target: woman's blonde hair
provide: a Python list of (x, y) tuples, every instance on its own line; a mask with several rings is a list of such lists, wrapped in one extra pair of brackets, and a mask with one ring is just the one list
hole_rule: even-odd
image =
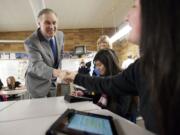
[(106, 43), (107, 44), (107, 48), (112, 49), (112, 45), (110, 41), (110, 39), (107, 35), (103, 35), (99, 37), (97, 41), (97, 50), (100, 50), (99, 45), (101, 43)]

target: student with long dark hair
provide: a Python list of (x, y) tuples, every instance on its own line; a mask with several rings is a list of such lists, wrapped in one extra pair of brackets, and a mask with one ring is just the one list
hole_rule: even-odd
[[(72, 95), (83, 96), (85, 96), (93, 98), (93, 102), (97, 104), (103, 108), (109, 109), (111, 111), (123, 117), (126, 117), (127, 115), (131, 99), (129, 96), (121, 96), (117, 95), (109, 96), (103, 93), (96, 92), (82, 91), (78, 90), (73, 92)], [(108, 76), (112, 76), (121, 72), (119, 65), (119, 61), (117, 56), (113, 50), (111, 49), (102, 49), (98, 51), (93, 60), (95, 66), (98, 71), (100, 76), (103, 77)]]
[(129, 40), (135, 43), (140, 44), (140, 58), (133, 64), (132, 64), (125, 70), (122, 73), (112, 77), (98, 78), (92, 77), (88, 77), (70, 72), (66, 72), (64, 78), (65, 80), (74, 81), (75, 84), (81, 85), (89, 89), (93, 89), (97, 91), (105, 93), (108, 95), (118, 95), (122, 94), (133, 95), (139, 95), (140, 99), (140, 112), (144, 119), (145, 123), (145, 127), (151, 131), (155, 132), (162, 135), (180, 135), (180, 97), (180, 62), (180, 8), (180, 4), (179, 0), (135, 0), (135, 3), (132, 9), (128, 15), (127, 20), (132, 28), (132, 30), (129, 36)]

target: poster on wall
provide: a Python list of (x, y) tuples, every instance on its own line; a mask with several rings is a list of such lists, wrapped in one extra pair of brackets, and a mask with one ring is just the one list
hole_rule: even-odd
[(19, 52), (15, 53), (9, 52), (1, 52), (0, 55), (0, 59), (27, 59), (28, 58), (28, 54), (27, 53)]

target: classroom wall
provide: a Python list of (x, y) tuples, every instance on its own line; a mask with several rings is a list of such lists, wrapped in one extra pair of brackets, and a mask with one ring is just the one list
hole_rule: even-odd
[[(96, 50), (96, 42), (99, 36), (103, 34), (105, 34), (111, 37), (115, 32), (115, 29), (113, 28), (103, 28), (105, 29), (97, 28), (89, 29), (66, 29), (62, 30), (64, 33), (65, 46), (64, 47), (65, 51), (72, 51), (75, 45), (83, 44), (87, 46), (87, 50), (94, 51)], [(139, 52), (138, 54), (139, 48), (138, 46), (131, 43), (127, 42), (127, 40), (124, 40), (120, 42), (118, 41), (113, 44), (113, 45), (114, 50), (116, 51), (120, 60), (120, 64), (126, 59), (128, 55), (132, 55), (134, 57), (139, 57)], [(0, 40), (24, 40), (33, 32), (31, 31), (26, 31), (22, 32), (0, 32)], [(0, 52), (25, 52), (23, 43), (9, 44), (11, 43), (6, 44), (4, 43), (0, 43)]]
[(133, 59), (135, 59), (139, 58), (139, 45), (134, 44), (129, 42), (125, 39), (123, 41), (114, 43), (113, 47), (117, 54), (119, 59), (120, 65), (121, 67), (122, 62), (128, 58), (128, 56), (132, 56)]
[[(114, 28), (98, 29), (99, 28), (94, 29), (95, 28), (91, 29), (68, 29), (62, 30), (64, 33), (64, 37), (65, 45), (64, 47), (65, 51), (70, 51), (74, 49), (74, 46), (81, 44), (86, 45), (87, 49), (93, 51), (97, 50), (96, 49), (96, 42), (100, 35), (105, 34), (109, 35), (107, 36), (112, 36), (114, 33)], [(0, 32), (0, 40), (24, 40), (33, 32), (31, 31), (25, 31), (21, 32)], [(25, 51), (24, 48), (23, 43), (16, 44), (4, 43), (0, 43), (0, 51), (18, 51), (20, 52)]]
[[(109, 29), (98, 29), (75, 29), (61, 30), (64, 32), (65, 38), (65, 51), (71, 51), (74, 47), (75, 46), (79, 44), (84, 44), (87, 46), (87, 50), (95, 51), (96, 49), (96, 42), (98, 38), (102, 33), (111, 36), (115, 33), (113, 28), (109, 28)], [(27, 60), (0, 60), (1, 65), (0, 68), (2, 72), (0, 74), (2, 81), (5, 83), (6, 78), (10, 75), (14, 75), (17, 79), (23, 83), (24, 83), (24, 75), (26, 68), (27, 64)], [(120, 42), (118, 41), (113, 44), (113, 49), (115, 50), (118, 55), (121, 67), (122, 62), (127, 59), (128, 56), (130, 55), (134, 57), (138, 57), (139, 55), (138, 50), (139, 52), (139, 48), (138, 46), (128, 42), (124, 40)], [(0, 32), (0, 40), (23, 40), (27, 37), (33, 32)], [(6, 43), (0, 43), (0, 52), (25, 52), (23, 43), (19, 43), (14, 44), (10, 43), (4, 44)], [(78, 60), (72, 60), (70, 63), (69, 61), (64, 59), (63, 63), (63, 69), (68, 69), (73, 70), (71, 69), (72, 65), (68, 66), (68, 63), (75, 64), (74, 67), (73, 65), (74, 70), (78, 68), (79, 62)], [(11, 63), (12, 61), (13, 65)]]

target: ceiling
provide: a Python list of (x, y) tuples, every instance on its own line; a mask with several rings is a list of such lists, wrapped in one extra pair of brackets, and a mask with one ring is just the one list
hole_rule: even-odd
[(37, 26), (35, 20), (36, 16), (40, 9), (44, 8), (42, 7), (47, 7), (53, 9), (58, 15), (59, 21), (58, 25), (59, 29), (65, 29), (88, 28), (102, 28), (115, 27), (119, 27), (127, 13), (133, 2), (133, 0), (1, 0), (0, 9), (0, 32), (15, 31), (28, 31), (35, 30)]

